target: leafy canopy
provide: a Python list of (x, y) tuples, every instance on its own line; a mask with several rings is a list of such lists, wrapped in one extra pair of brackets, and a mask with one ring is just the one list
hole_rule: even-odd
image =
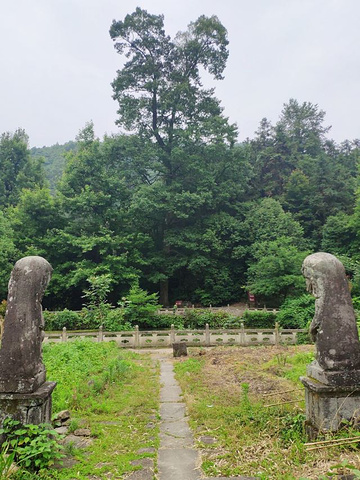
[(119, 103), (119, 118), (116, 122), (128, 130), (137, 132), (155, 141), (160, 148), (168, 155), (175, 146), (181, 146), (190, 140), (200, 143), (212, 141), (225, 136), (230, 143), (235, 140), (235, 126), (229, 126), (226, 119), (222, 117), (219, 102), (213, 95), (214, 90), (201, 87), (200, 69), (204, 69), (215, 79), (221, 79), (228, 56), (227, 32), (216, 16), (208, 17), (202, 16), (188, 26), (187, 31), (178, 33), (173, 40), (165, 34), (163, 15), (150, 15), (145, 9), (137, 8), (135, 12), (126, 16), (123, 21), (113, 21), (109, 33), (115, 44), (115, 49), (128, 59), (113, 82), (114, 97)]

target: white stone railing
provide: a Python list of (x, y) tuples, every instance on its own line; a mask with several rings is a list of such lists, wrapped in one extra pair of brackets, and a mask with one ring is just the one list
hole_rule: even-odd
[(275, 314), (279, 312), (279, 309), (269, 308), (265, 306), (260, 308), (256, 307), (236, 307), (228, 305), (226, 306), (218, 307), (214, 307), (211, 305), (208, 307), (196, 307), (193, 305), (186, 307), (165, 307), (158, 309), (157, 314), (166, 314), (185, 315), (186, 312), (194, 310), (197, 311), (209, 311), (213, 313), (220, 312), (226, 312), (234, 314), (238, 314), (240, 317), (246, 310), (253, 311), (271, 312)]
[(245, 328), (242, 323), (240, 329), (210, 329), (208, 323), (204, 329), (197, 329), (192, 330), (188, 329), (180, 330), (175, 329), (173, 325), (170, 330), (154, 331), (140, 331), (137, 325), (133, 331), (105, 332), (102, 327), (97, 331), (69, 331), (64, 327), (63, 332), (45, 332), (44, 343), (61, 342), (65, 342), (80, 338), (88, 338), (94, 341), (101, 342), (115, 341), (120, 347), (129, 348), (171, 347), (173, 343), (184, 342), (189, 346), (241, 345), (241, 346), (260, 345), (297, 344), (297, 334), (307, 332), (307, 329), (281, 329), (276, 323), (275, 328), (269, 329), (255, 329)]

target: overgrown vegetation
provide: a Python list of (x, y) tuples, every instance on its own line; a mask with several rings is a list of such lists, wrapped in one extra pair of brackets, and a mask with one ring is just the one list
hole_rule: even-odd
[[(6, 418), (3, 423), (0, 433), (3, 437), (4, 441), (1, 447), (2, 451), (11, 455), (11, 459), (20, 467), (31, 472), (37, 472), (52, 466), (59, 460), (64, 457), (62, 452), (63, 448), (59, 444), (59, 436), (54, 430), (51, 425), (42, 424), (36, 425), (23, 425), (19, 422), (10, 418)], [(9, 467), (4, 469), (9, 471)], [(6, 466), (6, 461), (3, 465)]]
[[(85, 480), (95, 473), (100, 479), (109, 474), (119, 478), (137, 468), (129, 462), (154, 454), (137, 452), (144, 447), (158, 447), (156, 422), (158, 407), (158, 375), (155, 366), (148, 357), (121, 350), (113, 343), (105, 343), (99, 344), (84, 340), (63, 344), (44, 345), (44, 358), (49, 380), (56, 380), (58, 384), (53, 395), (53, 414), (65, 408), (70, 409), (72, 418), (72, 430), (78, 427), (85, 427), (91, 430), (93, 444), (85, 451), (69, 446), (65, 448), (64, 453), (75, 457), (76, 463), (75, 467), (54, 470), (43, 467), (51, 465), (50, 450), (55, 448), (55, 436), (44, 426), (30, 426), (24, 427), (12, 421), (5, 422), (4, 429), (8, 436), (9, 447), (14, 448), (14, 460), (19, 461), (19, 472), (12, 477), (19, 480), (54, 479), (63, 480), (76, 478)], [(6, 445), (0, 455), (0, 466), (5, 474), (9, 467), (6, 453), (12, 453)], [(150, 429), (149, 422), (156, 428)], [(52, 451), (52, 459), (56, 458)]]
[[(202, 467), (206, 476), (248, 476), (268, 480), (297, 480), (327, 478), (329, 473), (352, 473), (351, 469), (359, 468), (360, 463), (356, 444), (320, 449), (315, 452), (308, 451), (307, 440), (304, 430), (304, 391), (298, 377), (305, 374), (306, 365), (313, 359), (313, 346), (271, 347), (219, 348), (199, 354), (194, 349), (190, 358), (177, 361), (175, 368), (177, 377), (181, 384), (191, 423), (202, 457)], [(338, 433), (337, 438), (359, 435), (350, 428)], [(325, 439), (333, 439), (334, 435), (328, 434)]]

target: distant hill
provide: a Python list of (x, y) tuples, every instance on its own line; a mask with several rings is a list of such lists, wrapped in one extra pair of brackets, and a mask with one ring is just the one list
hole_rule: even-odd
[(65, 154), (70, 151), (73, 151), (77, 149), (77, 142), (73, 141), (70, 141), (62, 145), (56, 144), (49, 147), (35, 147), (31, 148), (30, 152), (33, 157), (42, 157), (45, 159), (44, 166), (46, 177), (50, 183), (50, 187), (51, 191), (55, 191), (55, 186), (58, 180), (60, 179), (65, 167), (66, 160), (65, 159)]

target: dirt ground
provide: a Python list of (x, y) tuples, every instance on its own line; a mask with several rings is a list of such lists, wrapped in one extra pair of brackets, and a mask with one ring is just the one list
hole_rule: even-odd
[[(206, 365), (202, 372), (202, 380), (208, 387), (212, 391), (222, 392), (223, 397), (229, 398), (229, 402), (238, 401), (243, 384), (247, 384), (249, 388), (249, 397), (258, 400), (262, 400), (264, 404), (287, 402), (294, 406), (295, 411), (304, 413), (304, 390), (301, 384), (297, 386), (282, 376), (286, 369), (290, 370), (292, 366), (287, 360), (297, 353), (309, 353), (314, 352), (314, 345), (297, 345), (293, 346), (222, 347), (217, 347), (209, 349), (189, 349), (189, 355), (194, 356), (202, 356)], [(329, 472), (330, 467), (345, 461), (353, 466), (360, 467), (360, 456), (356, 448), (338, 449), (325, 448), (314, 452), (312, 462), (296, 466), (296, 478), (317, 479)], [(350, 474), (351, 470), (344, 468), (336, 473)]]

